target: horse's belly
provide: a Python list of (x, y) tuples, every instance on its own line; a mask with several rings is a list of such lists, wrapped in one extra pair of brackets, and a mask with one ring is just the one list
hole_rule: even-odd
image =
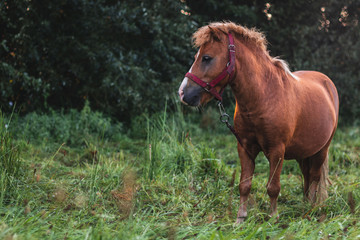
[(311, 137), (298, 140), (285, 148), (285, 159), (303, 159), (311, 156), (315, 154), (321, 150), (329, 141), (331, 136), (331, 132), (325, 136), (325, 134), (321, 139), (317, 137), (315, 142)]
[(294, 132), (294, 135), (285, 149), (285, 159), (301, 159), (309, 157), (315, 154), (323, 148), (331, 139), (334, 131), (336, 127), (336, 117), (330, 107), (329, 109), (315, 109), (312, 113), (313, 117), (301, 120)]

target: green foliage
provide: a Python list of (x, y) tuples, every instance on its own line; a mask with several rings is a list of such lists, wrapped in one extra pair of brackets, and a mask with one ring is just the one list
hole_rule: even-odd
[[(12, 239), (86, 239), (216, 239), (299, 239), (336, 238), (357, 239), (360, 234), (359, 210), (360, 194), (359, 187), (360, 141), (359, 126), (340, 128), (336, 134), (330, 150), (330, 177), (332, 184), (329, 188), (329, 197), (322, 206), (312, 206), (303, 200), (302, 185), (300, 174), (296, 161), (286, 161), (281, 176), (282, 189), (278, 200), (280, 219), (269, 219), (269, 201), (266, 189), (268, 178), (268, 161), (261, 155), (256, 160), (256, 166), (249, 203), (248, 218), (241, 226), (233, 226), (239, 204), (239, 196), (238, 189), (240, 168), (236, 148), (236, 139), (221, 124), (200, 129), (193, 124), (198, 115), (183, 116), (180, 111), (174, 114), (163, 112), (144, 119), (148, 139), (123, 137), (100, 142), (96, 140), (99, 133), (88, 131), (89, 136), (78, 132), (87, 142), (86, 148), (78, 145), (67, 146), (37, 143), (32, 141), (18, 151), (22, 160), (20, 181), (13, 191), (11, 204), (0, 207), (0, 239)], [(91, 117), (94, 113), (86, 106), (82, 112), (78, 112), (78, 121), (84, 116)], [(92, 154), (82, 164), (72, 164), (87, 155), (91, 150)], [(48, 142), (57, 142), (56, 135), (49, 135)], [(20, 122), (12, 121), (10, 128), (15, 128)], [(12, 140), (14, 144), (24, 144), (24, 140)], [(152, 146), (151, 162), (149, 156), (149, 142)], [(60, 115), (66, 120), (69, 115)], [(42, 121), (39, 114), (35, 119)], [(228, 164), (231, 160), (236, 162)], [(91, 129), (91, 124), (86, 128)]]
[(3, 109), (11, 109), (11, 104), (17, 102), (23, 111), (44, 110), (49, 106), (54, 109), (69, 108), (81, 108), (85, 99), (89, 99), (93, 108), (112, 115), (123, 121), (129, 121), (131, 117), (143, 112), (159, 110), (167, 95), (173, 93), (174, 83), (183, 72), (183, 66), (190, 64), (191, 57), (189, 36), (195, 29), (195, 23), (188, 20), (180, 11), (184, 6), (182, 2), (161, 0), (149, 1), (130, 0), (122, 1), (94, 1), (72, 0), (54, 2), (18, 0), (18, 1), (2, 1), (0, 5), (1, 31), (0, 60), (1, 98), (0, 103)]
[(179, 111), (175, 114), (169, 117), (166, 109), (161, 115), (159, 114), (153, 116), (147, 119), (147, 134), (148, 150), (144, 157), (146, 161), (145, 164), (146, 177), (150, 180), (162, 178), (164, 174), (175, 173), (173, 174), (181, 173), (196, 172), (202, 176), (209, 171), (215, 171), (216, 164), (209, 163), (215, 158), (212, 150), (205, 147), (198, 149), (194, 146), (189, 135), (189, 132), (183, 131), (185, 130), (194, 127), (193, 125), (187, 125), (182, 114)]
[[(213, 21), (229, 20), (251, 27), (256, 27), (264, 31), (269, 41), (269, 48), (273, 56), (278, 55), (288, 61), (293, 70), (307, 69), (321, 71), (330, 77), (338, 88), (341, 106), (340, 115), (348, 122), (358, 118), (360, 113), (359, 74), (357, 66), (359, 61), (359, 23), (360, 9), (358, 1), (348, 0), (344, 1), (332, 0), (292, 0), (288, 1), (272, 0), (249, 1), (243, 0), (206, 1), (188, 0), (155, 0), (151, 1), (133, 0), (114, 1), (98, 0), (33, 1), (23, 0), (12, 1), (6, 0), (0, 2), (0, 104), (3, 111), (11, 112), (14, 102), (25, 112), (76, 108), (81, 109), (86, 99), (90, 101), (93, 109), (115, 117), (122, 122), (130, 123), (132, 119), (142, 114), (150, 115), (161, 110), (165, 102), (176, 90), (184, 74), (189, 69), (195, 52), (191, 47), (191, 35), (198, 27)], [(230, 94), (225, 92), (227, 101)]]
[(60, 112), (52, 111), (48, 114), (39, 114), (35, 112), (27, 114), (23, 117), (19, 117), (17, 125), (12, 127), (11, 131), (13, 131), (17, 138), (23, 138), (24, 140), (36, 143), (53, 142), (59, 144), (64, 143), (68, 145), (86, 145), (86, 139), (92, 139), (95, 141), (103, 141), (119, 139), (122, 135), (122, 127), (121, 123), (112, 123), (111, 119), (105, 116), (101, 113), (97, 111), (91, 111), (88, 101), (84, 103), (86, 104), (80, 112), (73, 109), (66, 113), (63, 111)]
[(19, 155), (20, 151), (19, 147), (14, 140), (12, 134), (8, 130), (9, 126), (10, 128), (11, 121), (6, 122), (3, 117), (1, 110), (0, 112), (0, 139), (1, 143), (0, 150), (0, 187), (1, 191), (0, 196), (0, 207), (5, 203), (7, 203), (17, 190), (17, 182), (21, 175), (21, 161)]

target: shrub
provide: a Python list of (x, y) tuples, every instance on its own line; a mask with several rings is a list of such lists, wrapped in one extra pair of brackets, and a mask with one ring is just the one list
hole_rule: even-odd
[(69, 110), (66, 114), (64, 111), (56, 111), (52, 110), (49, 114), (39, 114), (35, 112), (27, 114), (23, 117), (19, 117), (17, 125), (13, 130), (15, 135), (19, 138), (23, 138), (32, 142), (41, 143), (44, 141), (59, 143), (65, 143), (69, 145), (78, 145), (85, 144), (85, 140), (92, 139), (99, 141), (111, 140), (115, 140), (121, 137), (122, 126), (121, 123), (116, 122), (112, 122), (110, 118), (106, 117), (101, 113), (96, 111), (92, 111), (87, 101), (84, 107), (80, 112), (74, 109)]

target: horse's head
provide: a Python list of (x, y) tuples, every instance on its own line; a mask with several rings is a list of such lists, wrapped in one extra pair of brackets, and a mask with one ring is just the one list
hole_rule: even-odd
[(195, 44), (196, 46), (200, 47), (195, 56), (195, 60), (189, 71), (185, 76), (179, 88), (179, 96), (182, 102), (191, 106), (199, 106), (204, 105), (214, 97), (221, 101), (221, 92), (228, 82), (234, 71), (235, 59), (234, 43), (231, 34), (226, 34), (223, 32), (218, 32), (209, 26), (201, 28), (194, 34)]

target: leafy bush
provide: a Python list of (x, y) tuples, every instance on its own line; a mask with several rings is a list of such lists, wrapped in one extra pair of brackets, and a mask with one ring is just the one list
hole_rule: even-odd
[[(351, 121), (358, 118), (360, 114), (359, 95), (360, 90), (358, 65), (359, 59), (359, 25), (360, 8), (359, 1), (347, 0), (343, 1), (333, 0), (246, 1), (242, 0), (207, 1), (187, 0), (155, 0), (151, 1), (135, 0), (110, 1), (102, 0), (91, 0), (37, 1), (19, 0), (15, 1), (3, 0), (0, 4), (0, 82), (0, 106), (5, 111), (10, 112), (14, 103), (22, 107), (22, 112), (42, 111), (52, 109), (81, 109), (85, 100), (89, 99), (93, 109), (107, 114), (127, 123), (142, 113), (149, 114), (160, 111), (167, 98), (175, 93), (180, 81), (192, 62), (195, 50), (191, 48), (191, 35), (198, 27), (213, 21), (230, 20), (251, 27), (257, 27), (266, 34), (272, 56), (277, 55), (288, 61), (293, 70), (305, 69), (322, 71), (334, 81), (340, 93), (341, 116)], [(229, 99), (227, 92), (224, 99)]]
[(114, 140), (121, 137), (122, 124), (118, 123), (113, 123), (110, 118), (106, 117), (101, 113), (96, 111), (92, 112), (88, 102), (86, 102), (84, 107), (80, 112), (72, 108), (67, 114), (63, 111), (59, 112), (53, 110), (50, 114), (39, 114), (35, 112), (27, 114), (23, 117), (19, 117), (17, 124), (12, 130), (17, 137), (34, 142), (39, 143), (43, 142), (44, 140), (59, 143), (65, 143), (71, 145), (85, 144), (85, 140), (89, 139), (100, 140)]
[(123, 121), (128, 121), (140, 112), (149, 111), (154, 112), (160, 110), (167, 95), (174, 92), (174, 83), (184, 72), (184, 65), (188, 67), (192, 58), (189, 35), (196, 29), (196, 23), (190, 20), (179, 11), (185, 7), (183, 2), (167, 0), (143, 1), (138, 0), (112, 1), (92, 1), (77, 0), (55, 1), (36, 1), (20, 0), (15, 2), (6, 0), (0, 2), (0, 35), (2, 39), (0, 43), (0, 104), (3, 109), (10, 111), (12, 103), (17, 102), (24, 112), (39, 110), (70, 108), (80, 109), (87, 98), (92, 102), (92, 108), (114, 116)]

